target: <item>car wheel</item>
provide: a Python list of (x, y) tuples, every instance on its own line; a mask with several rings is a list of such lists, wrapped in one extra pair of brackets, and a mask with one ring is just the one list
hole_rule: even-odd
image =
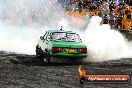
[(45, 63), (49, 63), (50, 61), (50, 55), (48, 51), (46, 49), (45, 52), (42, 56), (41, 54), (41, 61)]
[(41, 55), (42, 50), (40, 49), (38, 45), (36, 47), (36, 55)]
[(82, 76), (79, 81), (80, 84), (84, 84), (86, 80), (85, 77)]
[(36, 47), (36, 54), (39, 58), (39, 61), (42, 63), (48, 63), (49, 61), (49, 56), (46, 50), (46, 52), (43, 52), (41, 48), (39, 48), (38, 44)]

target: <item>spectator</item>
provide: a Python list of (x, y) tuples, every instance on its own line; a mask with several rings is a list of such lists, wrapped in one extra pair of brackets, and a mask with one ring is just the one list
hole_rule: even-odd
[(103, 19), (103, 24), (108, 24), (109, 22), (108, 18), (109, 20), (108, 14), (104, 14)]
[(64, 4), (65, 10), (66, 11), (70, 10), (69, 9), (70, 4), (70, 0), (65, 0)]
[(97, 0), (92, 0), (92, 3), (96, 4)]
[(97, 7), (95, 3), (92, 3), (90, 7), (90, 10), (91, 12), (97, 9)]
[(122, 9), (123, 11), (123, 3), (120, 3), (119, 6), (118, 11), (119, 13)]
[(100, 10), (98, 13), (99, 18), (100, 17), (103, 17), (103, 12)]
[(98, 8), (101, 6), (101, 0), (98, 0), (96, 4)]
[[(125, 28), (129, 28), (130, 26), (128, 27), (129, 23), (130, 24), (132, 25), (131, 20), (132, 8), (131, 4), (132, 6), (132, 0), (65, 0), (65, 5), (68, 6), (68, 11), (67, 9), (66, 14), (74, 15), (74, 17), (83, 16), (97, 16), (102, 17), (103, 22), (104, 24), (108, 24), (109, 23), (113, 29), (115, 27), (119, 28), (122, 28), (122, 24), (124, 26), (125, 24)], [(115, 24), (116, 22), (116, 26), (114, 26)], [(128, 9), (126, 8), (131, 7)], [(71, 13), (76, 13), (74, 14)]]
[(111, 1), (109, 6), (110, 12), (113, 11), (114, 11), (115, 7), (115, 3), (112, 1)]
[(83, 8), (86, 9), (88, 9), (88, 4), (89, 4), (87, 0), (84, 0), (83, 4)]
[(75, 0), (74, 4), (75, 3), (76, 10), (78, 10), (78, 0)]
[(129, 4), (130, 2), (130, 0), (124, 0), (124, 3)]
[(65, 0), (64, 3), (66, 6), (70, 6), (70, 0)]
[(106, 1), (108, 0), (104, 0), (103, 5), (102, 5), (105, 13), (108, 12), (109, 6), (108, 2)]
[(116, 6), (120, 4), (119, 3), (118, 0), (114, 0), (114, 2)]
[(130, 21), (132, 20), (131, 15), (131, 13), (129, 9), (126, 14), (127, 20)]
[(70, 5), (70, 0), (65, 0), (65, 5), (68, 6)]
[(78, 0), (78, 9), (80, 13), (81, 13), (83, 6), (83, 1), (82, 0)]
[(123, 3), (122, 0), (118, 0), (118, 4)]
[(99, 11), (96, 10), (92, 11), (92, 16), (98, 16), (98, 12)]
[(113, 29), (115, 25), (114, 22), (114, 11), (111, 11), (109, 14), (109, 24), (110, 24), (112, 29)]

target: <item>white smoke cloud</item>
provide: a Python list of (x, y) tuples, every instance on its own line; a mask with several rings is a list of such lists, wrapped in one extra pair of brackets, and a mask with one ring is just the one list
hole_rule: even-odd
[(122, 34), (115, 30), (111, 30), (109, 25), (106, 24), (100, 25), (101, 19), (100, 17), (92, 17), (90, 20), (90, 22), (87, 27), (85, 32), (85, 36), (84, 33), (82, 37), (83, 39), (83, 40), (87, 46), (88, 50), (89, 57), (85, 60), (92, 61), (102, 61), (113, 60), (121, 58), (128, 58), (132, 57), (132, 46), (127, 45), (129, 44), (129, 43)]
[(21, 54), (35, 54), (35, 46), (37, 45), (38, 39), (40, 35), (44, 35), (45, 31), (43, 28), (27, 27), (19, 27), (8, 24), (4, 24), (0, 23), (0, 42), (1, 40), (0, 45), (0, 50), (4, 51), (13, 52)]
[(1, 40), (0, 47), (0, 51), (15, 52), (15, 53), (26, 54), (35, 54), (35, 48), (38, 42), (38, 40), (40, 35), (44, 35), (45, 31), (56, 26), (56, 24), (52, 24), (57, 20), (59, 19), (55, 18), (55, 13), (57, 9), (55, 6), (56, 4), (54, 0), (0, 0), (0, 42)]
[[(86, 22), (84, 24), (80, 24), (80, 22), (76, 21), (75, 25), (70, 24), (69, 19), (62, 20), (61, 19), (59, 23), (63, 24), (63, 25), (67, 24), (66, 28), (76, 32), (79, 33), (83, 41), (86, 45), (88, 50), (88, 57), (83, 60), (86, 62), (90, 61), (95, 62), (99, 62), (111, 60), (116, 60), (122, 58), (131, 58), (132, 56), (132, 44), (129, 42), (127, 40), (119, 31), (113, 30), (110, 27), (110, 25), (106, 24), (101, 25), (100, 23), (102, 19), (103, 18), (97, 17), (99, 16), (95, 16), (89, 19), (89, 17)], [(85, 27), (86, 25), (86, 29)], [(77, 27), (79, 28), (76, 28)]]

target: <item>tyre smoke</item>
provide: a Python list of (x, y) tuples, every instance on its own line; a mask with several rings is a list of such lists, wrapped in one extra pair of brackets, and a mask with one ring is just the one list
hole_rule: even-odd
[[(44, 35), (45, 31), (49, 29), (50, 26), (52, 28), (57, 25), (55, 24), (54, 26), (52, 20), (59, 20), (56, 18), (53, 19), (54, 13), (55, 13), (57, 9), (55, 6), (56, 4), (54, 0), (21, 0), (0, 0), (0, 42), (1, 40), (0, 47), (0, 51), (4, 51), (17, 53), (22, 54), (35, 54), (35, 48), (38, 42), (38, 40), (40, 36)], [(53, 10), (56, 9), (55, 11)]]
[(35, 54), (35, 48), (38, 43), (38, 40), (40, 36), (44, 35), (45, 31), (48, 30), (59, 28), (64, 25), (58, 23), (63, 17), (63, 15), (59, 14), (63, 12), (63, 11), (60, 4), (55, 1), (57, 0), (0, 0), (0, 42), (1, 40), (0, 47), (0, 51), (15, 52), (15, 53), (24, 54)]
[(88, 24), (86, 29), (85, 32), (85, 36), (84, 33), (82, 37), (83, 39), (83, 40), (87, 46), (88, 50), (89, 57), (88, 55), (88, 58), (84, 61), (101, 61), (114, 60), (122, 58), (128, 58), (132, 57), (132, 46), (130, 46), (130, 44), (127, 40), (119, 31), (113, 30), (109, 27), (111, 26), (107, 24), (100, 25), (100, 23), (102, 19), (99, 17), (92, 17), (90, 20), (89, 24)]
[(25, 27), (15, 26), (7, 24), (0, 23), (0, 42), (1, 40), (0, 47), (0, 51), (15, 52), (13, 53), (24, 54), (35, 54), (35, 47), (38, 41), (39, 36), (44, 34), (46, 32), (42, 29), (44, 28), (27, 27), (27, 26)]
[[(65, 26), (68, 30), (70, 28), (73, 32), (73, 30), (77, 32), (81, 37), (81, 38), (86, 45), (88, 50), (88, 57), (83, 60), (86, 62), (90, 61), (93, 62), (99, 62), (111, 60), (116, 60), (122, 58), (131, 58), (132, 56), (132, 44), (118, 31), (110, 28), (110, 25), (106, 24), (101, 25), (100, 23), (101, 23), (102, 18), (101, 18), (97, 16), (93, 16), (92, 18), (87, 18), (87, 21), (82, 25), (80, 22), (76, 21), (75, 25), (71, 25), (71, 24), (68, 20), (61, 20), (60, 22), (61, 24), (65, 23), (68, 24), (67, 22), (69, 22), (69, 24), (70, 25)], [(79, 25), (78, 28), (76, 28), (76, 25)]]

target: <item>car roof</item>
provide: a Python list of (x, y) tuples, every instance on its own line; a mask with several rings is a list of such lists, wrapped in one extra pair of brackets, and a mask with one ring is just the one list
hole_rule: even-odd
[(60, 32), (71, 33), (76, 33), (72, 31), (62, 30), (48, 30), (48, 32), (52, 33), (56, 32)]

